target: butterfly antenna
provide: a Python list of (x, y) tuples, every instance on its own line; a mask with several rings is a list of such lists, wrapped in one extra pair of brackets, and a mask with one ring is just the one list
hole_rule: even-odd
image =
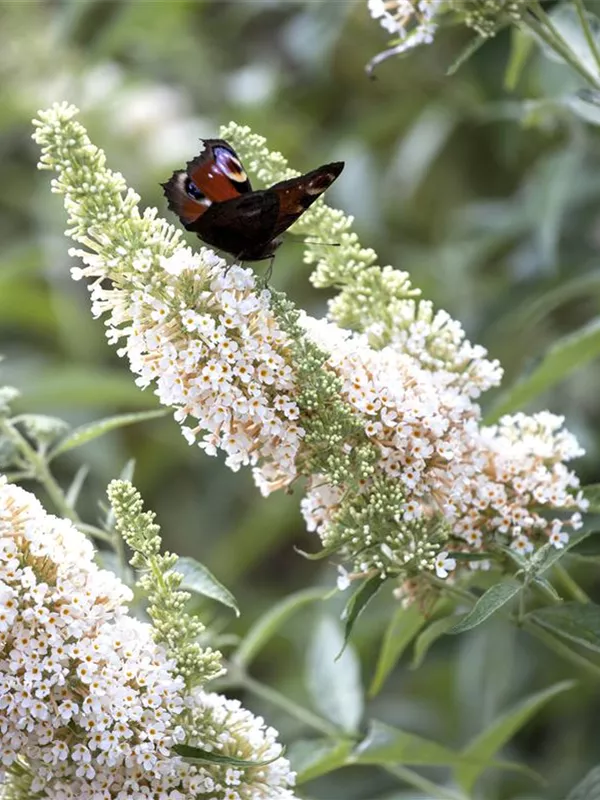
[(273, 271), (273, 267), (275, 258), (274, 254), (270, 260), (268, 268), (265, 274), (265, 286), (268, 287), (270, 279), (271, 279)]
[(287, 241), (292, 241), (295, 243), (310, 244), (314, 244), (322, 246), (327, 246), (336, 247), (340, 246), (340, 242), (327, 242), (317, 239), (313, 239), (305, 238), (303, 239), (300, 238), (296, 239), (291, 239)]

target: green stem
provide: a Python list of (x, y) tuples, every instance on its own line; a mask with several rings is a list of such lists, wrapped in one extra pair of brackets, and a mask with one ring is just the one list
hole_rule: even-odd
[(10, 438), (26, 461), (32, 468), (36, 480), (42, 484), (55, 508), (61, 516), (70, 520), (76, 524), (80, 523), (79, 516), (67, 501), (63, 491), (52, 475), (45, 460), (18, 430), (8, 420), (1, 420), (0, 429)]
[(329, 737), (340, 738), (341, 732), (337, 727), (305, 707), (296, 703), (272, 688), (260, 682), (243, 672), (239, 672), (234, 677), (235, 685), (246, 689), (250, 692), (283, 710), (309, 727)]
[(522, 620), (522, 628), (527, 631), (541, 641), (558, 655), (562, 657), (585, 670), (596, 679), (600, 678), (600, 667), (579, 654), (570, 647), (547, 631), (530, 620)]
[(114, 539), (111, 534), (95, 526), (80, 522), (75, 525), (81, 532), (87, 535), (114, 546)]
[(588, 82), (596, 88), (600, 90), (600, 81), (583, 66), (577, 56), (565, 41), (541, 7), (540, 3), (535, 3), (530, 8), (531, 14), (523, 18), (523, 24), (527, 25), (533, 32), (561, 56), (561, 58)]
[(558, 564), (554, 568), (554, 575), (573, 599), (581, 603), (590, 603), (590, 598), (586, 593), (576, 582), (562, 565)]
[(596, 64), (600, 71), (600, 50), (599, 50), (588, 19), (587, 12), (584, 5), (583, 0), (574, 0), (575, 7), (580, 21), (581, 27), (583, 31), (590, 50), (594, 57)]
[[(339, 738), (341, 733), (338, 728), (303, 706), (296, 703), (272, 688), (260, 682), (243, 672), (232, 669), (228, 676), (231, 680), (231, 685), (239, 688), (243, 688), (272, 704), (280, 708), (287, 713), (320, 733), (333, 738)], [(414, 772), (402, 766), (385, 766), (384, 769), (389, 773), (399, 778), (408, 784), (424, 791), (434, 800), (465, 800), (465, 796), (439, 786)]]
[(468, 602), (470, 605), (474, 605), (477, 599), (472, 593), (467, 590), (461, 589), (459, 587), (449, 584), (448, 581), (438, 578), (434, 575), (428, 573), (427, 578), (431, 584), (459, 600)]
[(439, 786), (411, 770), (403, 766), (396, 765), (384, 767), (387, 772), (399, 778), (408, 784), (423, 791), (426, 795), (434, 800), (466, 800), (464, 795)]

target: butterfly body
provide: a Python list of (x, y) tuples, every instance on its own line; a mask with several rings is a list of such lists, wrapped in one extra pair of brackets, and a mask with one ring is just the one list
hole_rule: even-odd
[(209, 139), (204, 141), (204, 148), (200, 155), (188, 163), (185, 170), (176, 171), (163, 186), (169, 208), (177, 214), (186, 229), (195, 232), (202, 241), (243, 261), (256, 261), (271, 258), (281, 243), (280, 237), (331, 184), (342, 171), (344, 164), (340, 162), (324, 165), (304, 175), (277, 183), (267, 189), (253, 191), (244, 169), (233, 148), (225, 140)]

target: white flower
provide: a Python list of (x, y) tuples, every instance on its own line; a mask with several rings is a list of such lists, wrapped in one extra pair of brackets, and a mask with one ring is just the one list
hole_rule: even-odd
[(339, 591), (345, 591), (351, 585), (350, 574), (342, 565), (338, 565), (337, 569), (338, 571), (338, 575), (336, 583)]
[(368, 0), (368, 9), (372, 17), (379, 20), (380, 24), (391, 34), (400, 37), (400, 44), (393, 48), (394, 52), (398, 53), (422, 43), (431, 43), (437, 26), (432, 21), (441, 4), (441, 0)]
[(435, 562), (435, 569), (438, 577), (444, 579), (448, 576), (449, 572), (453, 571), (456, 567), (456, 559), (448, 557), (448, 551), (442, 551), (437, 555)]
[[(214, 750), (254, 760), (276, 758), (273, 763), (260, 768), (248, 767), (230, 779), (236, 786), (235, 800), (252, 800), (256, 797), (291, 798), (292, 776), (275, 734), (236, 702), (214, 695), (185, 696), (183, 680), (173, 674), (174, 665), (154, 641), (152, 627), (128, 616), (124, 604), (131, 599), (131, 591), (112, 574), (96, 567), (92, 545), (70, 522), (47, 514), (32, 495), (0, 478), (0, 619), (12, 621), (9, 627), (0, 628), (0, 787), (17, 759), (23, 759), (35, 777), (30, 792), (50, 799), (97, 800), (102, 797), (124, 800), (136, 797), (200, 798), (208, 794), (224, 800), (230, 787), (216, 781), (223, 771), (219, 764), (199, 768), (171, 755), (173, 745), (186, 736), (178, 721), (185, 707), (193, 707), (195, 735)], [(223, 723), (215, 740), (217, 722)]]
[[(306, 376), (314, 360), (311, 354), (303, 364), (298, 353), (313, 351), (276, 302), (280, 319), (272, 312), (270, 291), (260, 288), (252, 271), (235, 265), (226, 270), (224, 261), (207, 248), (195, 253), (182, 245), (180, 233), (150, 211), (140, 213), (136, 194), (125, 190), (123, 177), (106, 169), (104, 155), (91, 144), (72, 107), (58, 106), (42, 114), (35, 137), (44, 149), (42, 165), (56, 170), (54, 189), (64, 194), (72, 236), (89, 249), (75, 252), (85, 263), (79, 274), (90, 278), (93, 312), (107, 315), (109, 341), (122, 343), (118, 354), (127, 357), (139, 387), (153, 386), (161, 402), (172, 408), (186, 438), (212, 455), (222, 450), (232, 471), (249, 465), (263, 495), (291, 484), (300, 473), (308, 478), (308, 494), (301, 503), (308, 528), (317, 532), (324, 546), (340, 552), (360, 571), (374, 570), (382, 575), (435, 571), (435, 558), (447, 535), (476, 553), (494, 548), (499, 541), (526, 552), (552, 541), (557, 547), (571, 531), (579, 529), (585, 504), (576, 475), (565, 464), (582, 453), (574, 437), (562, 428), (563, 419), (549, 413), (505, 417), (496, 425), (483, 428), (477, 397), (501, 380), (501, 368), (482, 348), (467, 341), (461, 324), (416, 295), (405, 272), (375, 266), (376, 253), (360, 246), (349, 218), (319, 202), (299, 221), (341, 241), (330, 263), (309, 250), (304, 256), (318, 263), (312, 280), (318, 285), (344, 287), (330, 305), (330, 316), (362, 331), (354, 334), (333, 323), (300, 316), (307, 338), (319, 347), (319, 378), (336, 392), (335, 420), (321, 409), (315, 386)], [(424, 35), (439, 9), (438, 0), (371, 0), (370, 9), (378, 19), (392, 19), (410, 36)], [(273, 182), (289, 175), (281, 154), (269, 154), (262, 139), (231, 125), (231, 137), (243, 137), (261, 155), (259, 178)], [(93, 204), (103, 208), (102, 225), (80, 197), (84, 183), (98, 187)], [(551, 531), (548, 511), (558, 508), (570, 510), (559, 531)], [(362, 501), (381, 516), (377, 523), (352, 515)], [(335, 464), (356, 464), (358, 474), (346, 476)], [(0, 625), (10, 626), (10, 613)], [(84, 622), (73, 620), (74, 631)]]

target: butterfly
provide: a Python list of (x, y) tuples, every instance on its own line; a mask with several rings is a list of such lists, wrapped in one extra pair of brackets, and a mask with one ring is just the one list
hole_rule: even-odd
[(226, 141), (219, 139), (205, 139), (201, 153), (187, 164), (185, 170), (175, 171), (169, 180), (162, 184), (169, 208), (177, 215), (186, 229), (195, 233), (205, 243), (230, 254), (241, 261), (257, 261), (273, 257), (276, 249), (281, 243), (280, 235), (289, 228), (336, 179), (344, 168), (344, 162), (329, 163), (298, 177), (279, 182), (264, 190), (253, 190), (241, 162), (234, 149)]

